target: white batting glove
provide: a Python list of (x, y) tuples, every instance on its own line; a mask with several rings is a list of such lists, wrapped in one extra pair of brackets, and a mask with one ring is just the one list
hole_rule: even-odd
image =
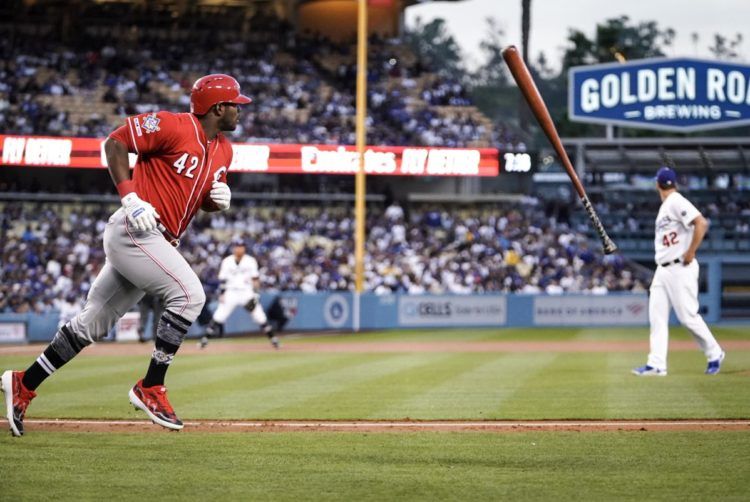
[(219, 181), (214, 181), (209, 195), (210, 198), (218, 208), (219, 210), (224, 211), (230, 207), (231, 195), (231, 190), (227, 184)]
[(160, 217), (159, 215), (151, 204), (139, 198), (135, 192), (131, 192), (121, 199), (123, 207), (126, 213), (128, 221), (139, 231), (149, 231), (157, 228), (157, 221)]

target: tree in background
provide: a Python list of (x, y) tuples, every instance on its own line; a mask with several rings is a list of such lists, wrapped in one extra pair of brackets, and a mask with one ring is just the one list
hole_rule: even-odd
[[(667, 48), (671, 46), (676, 32), (671, 28), (663, 28), (655, 21), (632, 22), (628, 16), (619, 16), (597, 24), (594, 37), (590, 39), (581, 30), (571, 29), (567, 38), (568, 45), (564, 54), (560, 73), (540, 84), (540, 89), (548, 102), (552, 116), (562, 136), (603, 136), (604, 126), (572, 122), (568, 119), (567, 106), (567, 74), (570, 67), (584, 65), (664, 56)], [(650, 136), (656, 134), (650, 131), (634, 129), (623, 129), (622, 133), (631, 136)]]
[(505, 47), (505, 34), (499, 22), (493, 17), (487, 17), (485, 20), (485, 36), (480, 43), (480, 53), (482, 56), (482, 62), (475, 72), (471, 76), (475, 85), (502, 88), (507, 87), (509, 80), (509, 75), (502, 55), (502, 51)]
[(729, 39), (729, 38), (719, 34), (714, 34), (714, 45), (707, 47), (716, 59), (730, 61), (740, 59), (739, 47), (743, 41), (743, 37), (741, 33), (737, 33), (733, 39)]
[[(604, 136), (604, 126), (570, 121), (567, 113), (568, 69), (573, 66), (665, 56), (675, 37), (675, 32), (672, 28), (660, 26), (657, 21), (634, 22), (627, 16), (611, 18), (597, 24), (591, 39), (582, 31), (570, 28), (560, 70), (553, 70), (545, 53), (539, 53), (536, 59), (529, 57), (530, 12), (531, 0), (522, 0), (522, 51), (532, 73), (562, 136)], [(511, 81), (501, 54), (506, 45), (505, 34), (498, 20), (490, 17), (484, 20), (486, 33), (480, 45), (481, 56), (478, 67), (473, 72), (467, 67), (459, 47), (447, 28), (444, 20), (438, 18), (424, 25), (418, 18), (415, 26), (406, 32), (406, 40), (419, 55), (435, 69), (466, 85), (476, 106), (495, 122), (506, 127), (515, 124), (518, 129), (524, 131), (522, 116), (519, 112), (520, 93)], [(716, 34), (709, 49), (716, 59), (736, 60), (741, 58), (742, 34), (728, 37)], [(529, 120), (529, 133), (523, 135), (527, 144), (546, 144), (535, 121)], [(668, 136), (677, 134), (622, 128), (619, 133), (625, 136)], [(737, 134), (738, 129), (727, 129), (702, 134), (716, 135)], [(691, 34), (697, 52), (699, 40), (698, 34)]]
[(423, 24), (421, 18), (417, 17), (413, 28), (405, 31), (404, 37), (406, 42), (419, 57), (430, 67), (455, 79), (463, 82), (466, 71), (463, 65), (463, 58), (458, 44), (448, 30), (444, 19), (440, 18), (434, 19), (427, 24)]
[[(567, 70), (572, 66), (663, 56), (666, 49), (672, 44), (675, 34), (673, 29), (660, 27), (656, 21), (632, 22), (626, 15), (597, 23), (594, 37), (590, 39), (585, 33), (579, 30), (570, 30), (560, 71), (556, 71), (551, 68), (545, 55), (541, 53), (529, 66), (539, 88), (562, 135), (567, 136), (577, 136), (584, 135), (603, 136), (603, 126), (570, 122), (567, 111)], [(479, 108), (496, 122), (512, 123), (517, 116), (520, 129), (528, 133), (536, 140), (544, 142), (536, 123), (530, 119), (526, 128), (518, 104), (521, 100), (516, 87), (509, 83), (506, 67), (501, 56), (505, 36), (498, 21), (491, 18), (486, 20), (486, 34), (481, 45), (482, 62), (472, 78), (472, 97)], [(522, 15), (522, 30), (526, 22), (531, 23)], [(628, 132), (637, 135), (642, 132)], [(530, 8), (530, 2), (525, 7)]]
[(480, 45), (481, 63), (475, 71), (470, 73), (470, 89), (472, 100), (480, 110), (492, 120), (504, 124), (512, 123), (518, 115), (518, 102), (520, 95), (515, 86), (510, 84), (510, 76), (502, 56), (502, 50), (506, 47), (505, 34), (498, 20), (493, 17), (486, 17), (485, 22), (485, 35)]
[(656, 21), (645, 21), (633, 24), (628, 16), (608, 19), (603, 23), (597, 24), (594, 39), (590, 40), (584, 33), (578, 30), (572, 29), (568, 37), (569, 46), (563, 58), (563, 72), (567, 72), (568, 67), (586, 64), (600, 63), (665, 56), (664, 50), (672, 44), (676, 32), (671, 28), (662, 29)]

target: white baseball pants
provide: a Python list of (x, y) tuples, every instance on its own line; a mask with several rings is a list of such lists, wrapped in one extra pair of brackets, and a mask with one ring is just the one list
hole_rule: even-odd
[(689, 330), (709, 361), (718, 359), (723, 351), (703, 319), (699, 312), (698, 291), (699, 263), (694, 259), (687, 267), (680, 262), (667, 267), (658, 266), (650, 287), (649, 308), (650, 336), (650, 351), (647, 364), (655, 368), (666, 371), (667, 367), (668, 337), (668, 328), (670, 307), (674, 308), (677, 317), (681, 324)]
[[(253, 290), (243, 289), (227, 289), (223, 294), (219, 302), (219, 304), (213, 316), (213, 320), (217, 323), (224, 324), (233, 311), (238, 307), (244, 307), (252, 299), (255, 294)], [(267, 323), (267, 317), (259, 301), (250, 313), (253, 320), (259, 325), (263, 325)]]

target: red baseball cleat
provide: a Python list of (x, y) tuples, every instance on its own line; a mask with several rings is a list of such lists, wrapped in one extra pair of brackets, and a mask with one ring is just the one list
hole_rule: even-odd
[(136, 409), (143, 410), (154, 423), (173, 430), (181, 430), (184, 424), (177, 417), (167, 397), (165, 386), (161, 385), (150, 387), (142, 387), (143, 380), (139, 380), (129, 392), (130, 401)]
[(6, 415), (12, 435), (19, 437), (24, 434), (23, 420), (25, 415), (26, 410), (31, 401), (37, 394), (33, 391), (29, 390), (23, 385), (22, 380), (25, 372), (7, 370), (2, 375), (0, 382), (0, 388), (5, 393)]

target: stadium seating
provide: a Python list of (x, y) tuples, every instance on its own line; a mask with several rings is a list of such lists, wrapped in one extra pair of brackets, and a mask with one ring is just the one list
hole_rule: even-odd
[[(653, 252), (654, 226), (660, 203), (655, 191), (631, 191), (625, 192), (611, 191), (606, 194), (606, 202), (593, 199), (599, 215), (609, 234), (617, 243), (622, 252)], [(702, 252), (715, 253), (725, 252), (734, 253), (746, 251), (750, 245), (750, 203), (742, 191), (713, 190), (707, 189), (689, 190), (684, 192), (708, 220), (710, 225), (708, 234), (701, 248)], [(579, 210), (571, 216), (571, 225), (595, 239), (594, 232), (589, 227), (587, 214)]]
[[(89, 136), (106, 137), (127, 115), (159, 109), (186, 111), (191, 83), (201, 75), (213, 72), (230, 73), (239, 80), (245, 93), (254, 97), (254, 103), (243, 110), (241, 125), (232, 137), (236, 141), (339, 144), (354, 144), (355, 60), (353, 46), (335, 43), (313, 35), (295, 33), (290, 25), (264, 14), (240, 20), (231, 6), (202, 8), (198, 24), (179, 19), (159, 20), (163, 13), (158, 9), (145, 12), (136, 5), (92, 4), (73, 22), (77, 29), (67, 34), (68, 43), (63, 45), (51, 38), (41, 15), (37, 24), (0, 24), (2, 63), (0, 67), (0, 133)], [(504, 147), (520, 143), (505, 124), (494, 124), (472, 104), (462, 86), (427, 69), (415, 54), (398, 40), (382, 40), (374, 36), (370, 42), (368, 143), (397, 145), (490, 146), (499, 141)], [(209, 29), (212, 20), (220, 20), (224, 29), (218, 35)], [(48, 37), (29, 37), (29, 31), (47, 33)], [(236, 15), (227, 27), (226, 17)]]
[[(587, 244), (586, 237), (563, 224), (553, 225), (540, 209), (507, 205), (488, 207), (470, 206), (449, 210), (428, 203), (405, 208), (372, 204), (368, 213), (368, 239), (366, 245), (365, 290), (381, 294), (395, 292), (426, 293), (464, 293), (492, 291), (557, 294), (565, 291), (598, 294), (610, 291), (642, 291), (649, 278), (619, 256), (604, 256)], [(201, 213), (183, 237), (180, 250), (199, 275), (210, 294), (218, 288), (217, 273), (221, 257), (229, 253), (231, 239), (239, 235), (248, 241), (248, 251), (259, 259), (263, 290), (291, 290), (308, 292), (352, 289), (353, 285), (353, 219), (350, 205), (341, 203), (305, 205), (293, 204), (244, 205), (228, 213)], [(104, 261), (101, 240), (106, 220), (118, 204), (26, 203), (0, 203), (0, 280), (0, 312), (47, 311), (65, 299), (82, 300)]]

